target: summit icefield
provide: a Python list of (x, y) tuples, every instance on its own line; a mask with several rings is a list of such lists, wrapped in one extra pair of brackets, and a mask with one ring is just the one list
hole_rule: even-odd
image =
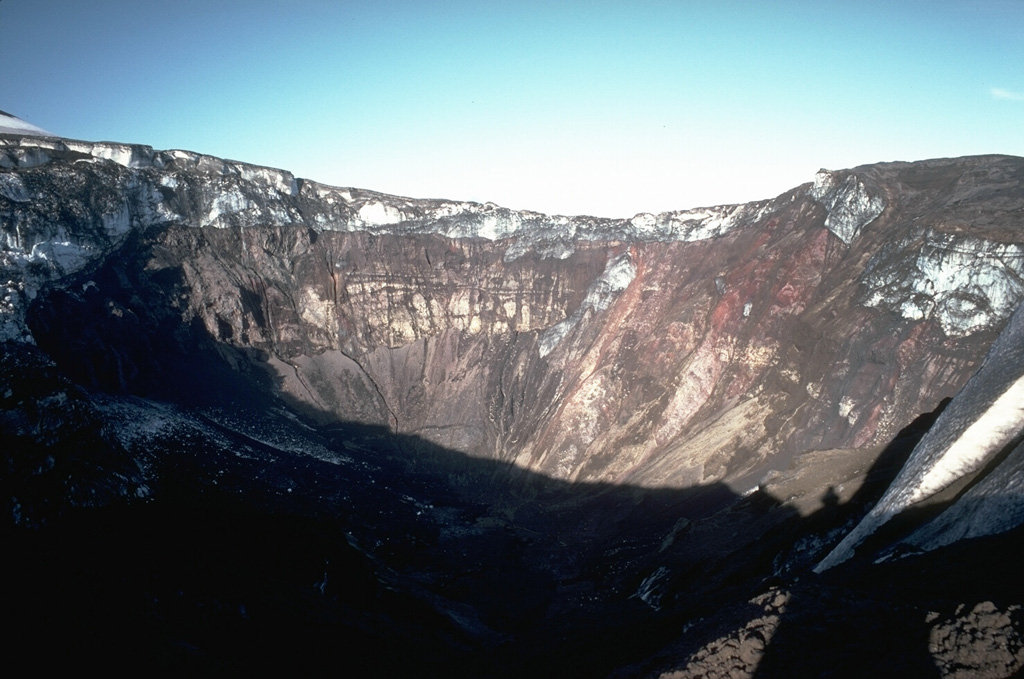
[(0, 134), (17, 134), (22, 135), (57, 136), (41, 128), (22, 120), (3, 111), (0, 111)]

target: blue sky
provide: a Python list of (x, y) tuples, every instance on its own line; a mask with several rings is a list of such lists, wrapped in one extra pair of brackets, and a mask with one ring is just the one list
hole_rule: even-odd
[(1024, 155), (1024, 0), (845, 2), (806, 1), (512, 2), (180, 0), (160, 3), (106, 0), (1, 0), (0, 13), (0, 108), (62, 136), (180, 148), (282, 168), (318, 181), (413, 196), (490, 201), (513, 208), (615, 217), (772, 197), (812, 178), (818, 167), (841, 168), (872, 162), (989, 153)]

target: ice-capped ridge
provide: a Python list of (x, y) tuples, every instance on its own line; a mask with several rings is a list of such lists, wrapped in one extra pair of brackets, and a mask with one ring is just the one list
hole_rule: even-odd
[(884, 210), (885, 204), (881, 196), (872, 194), (863, 180), (854, 174), (848, 174), (844, 179), (840, 179), (839, 174), (822, 168), (816, 174), (809, 195), (824, 206), (827, 212), (825, 227), (848, 245)]
[(772, 201), (667, 212), (657, 214), (641, 213), (629, 219), (618, 219), (581, 216), (550, 215), (526, 210), (514, 210), (491, 203), (403, 198), (357, 189), (333, 187), (306, 181), (303, 186), (304, 194), (323, 204), (324, 210), (314, 218), (319, 229), (347, 231), (364, 230), (379, 233), (432, 233), (451, 238), (479, 238), (494, 241), (507, 241), (506, 259), (514, 259), (531, 250), (545, 257), (565, 258), (574, 251), (573, 241), (691, 241), (718, 237), (738, 226), (756, 221), (772, 209)]
[(961, 337), (995, 325), (1006, 319), (1024, 298), (1024, 246), (1016, 243), (1000, 243), (969, 236), (939, 232), (928, 228), (918, 244), (911, 240), (898, 244), (891, 252), (918, 252), (912, 266), (908, 268), (901, 258), (886, 252), (878, 254), (868, 265), (865, 283), (868, 292), (864, 303), (868, 306), (893, 309), (909, 320), (935, 319), (948, 337)]
[[(15, 138), (0, 140), (0, 169), (19, 171), (70, 161), (81, 170), (83, 178), (91, 174), (107, 185), (119, 184), (129, 189), (129, 202), (133, 205), (132, 225), (143, 229), (158, 223), (174, 222), (220, 228), (294, 223), (300, 219), (294, 201), (300, 194), (300, 182), (290, 172), (181, 150), (157, 151), (148, 146), (105, 142), (90, 142), (61, 139)], [(18, 179), (2, 179), (0, 183), (0, 192), (13, 200), (24, 196), (14, 184)], [(187, 194), (185, 201), (175, 201), (173, 196)], [(115, 166), (130, 172), (116, 172)]]
[[(319, 231), (365, 231), (386, 234), (432, 233), (451, 238), (476, 238), (506, 242), (506, 260), (512, 260), (532, 250), (542, 257), (564, 258), (574, 253), (576, 241), (689, 241), (719, 237), (733, 228), (754, 222), (772, 209), (772, 201), (667, 212), (658, 214), (642, 213), (628, 219), (554, 215), (505, 208), (494, 204), (436, 199), (415, 199), (350, 188), (334, 187), (296, 178), (289, 172), (179, 150), (159, 151), (144, 145), (34, 137), (13, 137), (0, 140), (0, 169), (23, 170), (44, 166), (55, 161), (96, 164), (98, 173), (106, 163), (137, 173), (137, 182), (152, 185), (154, 194), (162, 194), (165, 207), (157, 210), (165, 221), (222, 228), (303, 223)], [(5, 180), (0, 190), (12, 200), (26, 199), (14, 180)]]
[(56, 157), (77, 154), (83, 159), (91, 158), (98, 161), (109, 161), (128, 169), (152, 169), (169, 172), (190, 171), (209, 176), (235, 177), (243, 181), (263, 186), (293, 197), (298, 195), (298, 181), (289, 171), (224, 159), (184, 150), (156, 150), (146, 145), (111, 142), (94, 142), (55, 138), (24, 137), (0, 140), (0, 169), (24, 169), (45, 165)]
[(660, 213), (661, 214), (641, 213), (629, 220), (635, 240), (676, 241), (690, 241), (703, 240), (721, 236), (746, 220), (755, 221), (761, 218), (770, 208), (770, 201), (762, 201), (757, 203), (718, 206)]

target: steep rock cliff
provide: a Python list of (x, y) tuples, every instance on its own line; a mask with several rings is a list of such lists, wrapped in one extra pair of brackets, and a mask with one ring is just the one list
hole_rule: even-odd
[[(324, 423), (337, 419), (387, 426), (477, 456), (505, 461), (558, 478), (682, 486), (725, 480), (748, 487), (772, 467), (783, 469), (796, 451), (877, 445), (961, 387), (1024, 292), (1024, 248), (1020, 231), (1022, 162), (1015, 158), (987, 157), (886, 164), (816, 175), (815, 181), (764, 203), (612, 220), (547, 216), (470, 203), (406, 199), (306, 182), (283, 172), (183, 152), (27, 138), (5, 140), (0, 211), (4, 216), (5, 337), (33, 338), (82, 373), (111, 374), (92, 365), (77, 341), (40, 316), (25, 324), (29, 302), (54, 279), (82, 278), (65, 302), (72, 317), (74, 305), (108, 303), (107, 317), (200, 327), (218, 343), (260, 357), (286, 397)], [(133, 380), (153, 379), (130, 359), (118, 386), (131, 392)], [(107, 269), (121, 291), (98, 283)]]

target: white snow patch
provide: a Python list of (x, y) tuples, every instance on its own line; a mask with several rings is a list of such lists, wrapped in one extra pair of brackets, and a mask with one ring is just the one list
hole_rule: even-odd
[(0, 174), (0, 195), (9, 200), (15, 202), (30, 202), (30, 197), (23, 181), (19, 175), (6, 173)]
[[(466, 206), (465, 210), (457, 212), (442, 208), (445, 214), (439, 230), (447, 236), (454, 238), (483, 238), (493, 241), (511, 237), (525, 230), (528, 225), (523, 214), (488, 204), (484, 206), (461, 204)], [(548, 225), (551, 229), (558, 230), (559, 226), (556, 220)], [(431, 219), (435, 219), (436, 212), (432, 211)], [(529, 238), (527, 232), (522, 235)]]
[(624, 291), (634, 279), (638, 271), (628, 254), (624, 253), (610, 261), (602, 274), (590, 287), (580, 307), (572, 315), (541, 333), (539, 340), (539, 351), (542, 358), (547, 356), (570, 331), (580, 322), (587, 311), (601, 312), (608, 308), (620, 292)]
[(843, 396), (840, 400), (838, 406), (838, 413), (840, 417), (847, 419), (851, 425), (855, 425), (858, 415), (858, 413), (854, 410), (856, 402), (848, 396)]
[(953, 443), (924, 476), (904, 503), (911, 504), (927, 497), (943, 489), (959, 478), (980, 468), (992, 453), (999, 451), (1024, 430), (1024, 375), (1018, 379), (973, 423)]
[(133, 168), (144, 167), (152, 165), (152, 149), (147, 154), (145, 147), (132, 146), (127, 144), (107, 143), (95, 143), (71, 141), (67, 141), (66, 146), (70, 150), (88, 154), (98, 159), (108, 160), (127, 168)]
[(658, 224), (656, 216), (650, 213), (639, 213), (629, 221), (638, 232), (651, 234), (654, 233), (657, 228)]
[(374, 201), (366, 203), (360, 207), (357, 214), (358, 220), (364, 226), (370, 226), (391, 225), (400, 223), (406, 219), (401, 210), (391, 205), (388, 205), (382, 202)]
[(760, 219), (769, 206), (768, 202), (761, 204), (746, 204), (718, 206), (662, 213), (658, 215), (647, 213), (641, 213), (632, 218), (629, 223), (634, 228), (631, 236), (642, 240), (681, 241), (685, 242), (710, 239), (724, 234), (743, 221)]
[(16, 259), (26, 263), (37, 262), (49, 262), (65, 273), (72, 273), (83, 267), (90, 259), (90, 249), (67, 241), (45, 241), (33, 245), (31, 252), (26, 255), (19, 253), (12, 253)]
[(230, 190), (219, 193), (211, 202), (209, 211), (203, 225), (225, 226), (227, 225), (218, 223), (221, 216), (238, 213), (256, 206), (249, 199), (245, 197), (237, 187)]
[(39, 136), (53, 137), (58, 136), (9, 114), (0, 111), (0, 134), (17, 134)]
[(272, 188), (279, 192), (293, 197), (298, 195), (298, 184), (292, 173), (267, 167), (237, 163), (235, 166), (243, 180)]
[(499, 219), (498, 215), (490, 214), (484, 216), (477, 231), (476, 235), (491, 240), (496, 240), (512, 234), (520, 227), (520, 220), (504, 219)]

